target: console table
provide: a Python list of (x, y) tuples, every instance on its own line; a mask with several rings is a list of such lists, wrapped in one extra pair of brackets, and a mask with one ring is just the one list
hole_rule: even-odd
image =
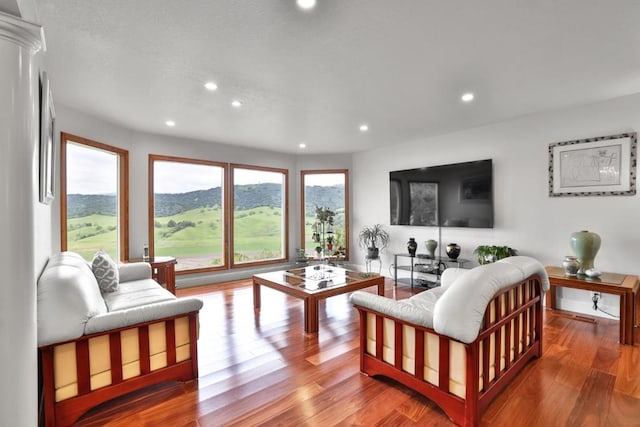
[[(175, 295), (175, 290), (176, 286), (175, 279), (175, 266), (177, 263), (176, 257), (166, 256), (156, 256), (147, 261), (151, 265), (152, 273), (152, 278), (168, 290)], [(137, 258), (135, 259), (130, 259), (129, 262), (143, 262), (142, 258)]]
[[(399, 282), (409, 284), (412, 289), (414, 285), (426, 286), (428, 289), (439, 285), (439, 278), (443, 270), (447, 268), (450, 264), (455, 264), (456, 267), (460, 268), (470, 260), (460, 258), (454, 259), (439, 256), (431, 257), (425, 254), (418, 254), (411, 256), (406, 253), (396, 253), (394, 256), (394, 274), (395, 280), (394, 284), (396, 287)], [(413, 277), (419, 274), (430, 274), (436, 277), (435, 281), (430, 281)], [(403, 279), (398, 277), (398, 269), (409, 271), (411, 277)], [(400, 265), (398, 264), (399, 258), (409, 258), (411, 263)]]
[(618, 295), (620, 300), (619, 340), (621, 344), (626, 344), (633, 345), (634, 341), (635, 299), (638, 293), (639, 283), (637, 276), (627, 275), (612, 273), (604, 273), (598, 278), (591, 278), (581, 275), (572, 277), (564, 275), (564, 271), (562, 267), (547, 266), (546, 270), (549, 276), (550, 285), (550, 289), (546, 294), (546, 305), (547, 309), (556, 309), (556, 287), (564, 287), (584, 290), (595, 292)]

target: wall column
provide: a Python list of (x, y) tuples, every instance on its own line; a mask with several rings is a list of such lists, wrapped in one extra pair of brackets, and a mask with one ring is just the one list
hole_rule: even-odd
[(34, 222), (35, 205), (38, 201), (37, 189), (34, 184), (37, 180), (37, 152), (39, 133), (39, 114), (38, 67), (34, 67), (35, 54), (43, 47), (42, 28), (8, 14), (0, 13), (0, 379), (0, 425), (27, 426), (36, 426), (38, 421), (36, 285)]

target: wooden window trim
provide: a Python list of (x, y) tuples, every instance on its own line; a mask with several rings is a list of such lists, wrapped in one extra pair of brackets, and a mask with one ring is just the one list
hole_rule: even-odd
[(121, 262), (129, 259), (129, 156), (128, 150), (117, 147), (92, 140), (68, 133), (61, 132), (60, 145), (60, 162), (61, 168), (60, 191), (61, 203), (60, 201), (61, 223), (61, 250), (66, 251), (68, 247), (67, 240), (67, 171), (66, 154), (68, 141), (111, 152), (119, 156), (119, 198), (118, 196), (119, 224), (118, 230), (119, 236), (119, 253)]
[(162, 161), (214, 166), (219, 167), (223, 169), (222, 192), (222, 218), (224, 222), (223, 227), (223, 264), (219, 266), (176, 271), (176, 275), (202, 273), (206, 272), (219, 271), (228, 269), (229, 261), (229, 239), (228, 227), (229, 221), (229, 194), (229, 168), (227, 163), (205, 160), (162, 155), (149, 154), (148, 161), (148, 235), (150, 255), (154, 257), (155, 251), (154, 228), (154, 161)]
[[(230, 221), (229, 225), (230, 233), (230, 251), (229, 255), (231, 268), (243, 268), (282, 263), (288, 261), (289, 255), (289, 171), (285, 169), (233, 163), (230, 164), (229, 179), (230, 184), (229, 208)], [(284, 254), (283, 258), (274, 259), (242, 263), (235, 263), (234, 256), (235, 253), (234, 230), (235, 223), (234, 222), (234, 173), (235, 169), (248, 169), (252, 170), (279, 173), (283, 174), (285, 179), (284, 188), (284, 246)]]
[(301, 207), (300, 236), (301, 248), (305, 246), (305, 176), (307, 175), (338, 174), (344, 174), (345, 180), (345, 240), (346, 250), (345, 261), (348, 261), (350, 256), (350, 236), (349, 231), (350, 215), (349, 202), (350, 198), (349, 189), (349, 169), (323, 169), (321, 170), (301, 170), (300, 175), (301, 199)]

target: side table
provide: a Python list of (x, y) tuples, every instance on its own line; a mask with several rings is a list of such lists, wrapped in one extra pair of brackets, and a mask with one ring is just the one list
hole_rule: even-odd
[[(176, 257), (166, 256), (156, 256), (147, 261), (151, 265), (152, 273), (152, 278), (168, 290), (175, 295), (176, 291), (175, 290), (176, 285), (175, 282), (175, 266), (177, 263)], [(128, 260), (131, 262), (143, 262), (142, 257)]]
[(598, 278), (589, 278), (582, 275), (570, 277), (564, 274), (563, 268), (559, 267), (547, 266), (545, 268), (548, 274), (551, 287), (546, 296), (546, 307), (549, 309), (556, 309), (556, 287), (565, 287), (603, 293), (618, 295), (620, 300), (619, 340), (621, 344), (634, 345), (634, 339), (635, 305), (639, 286), (638, 276), (610, 273), (604, 273)]

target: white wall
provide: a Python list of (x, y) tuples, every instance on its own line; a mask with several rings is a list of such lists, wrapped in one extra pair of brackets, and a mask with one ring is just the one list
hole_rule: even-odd
[[(573, 231), (588, 230), (597, 232), (602, 238), (601, 248), (595, 260), (595, 267), (603, 271), (636, 274), (640, 273), (640, 231), (637, 223), (640, 210), (640, 196), (572, 197), (552, 198), (548, 196), (548, 147), (550, 143), (568, 140), (616, 134), (640, 129), (640, 94), (563, 111), (548, 112), (450, 134), (408, 142), (355, 154), (353, 158), (352, 189), (353, 196), (352, 237), (364, 225), (378, 223), (386, 225), (392, 236), (392, 246), (383, 253), (384, 273), (393, 261), (393, 252), (405, 253), (408, 237), (415, 237), (420, 244), (419, 250), (425, 252), (424, 241), (432, 237), (437, 240), (438, 228), (429, 227), (389, 226), (389, 172), (395, 170), (492, 158), (494, 171), (495, 228), (489, 229), (442, 228), (442, 243), (455, 242), (462, 246), (461, 258), (475, 259), (472, 249), (481, 244), (507, 245), (519, 250), (520, 254), (533, 256), (546, 265), (560, 265), (564, 255), (570, 255), (569, 236)], [(593, 314), (590, 296), (585, 292), (562, 288), (559, 292), (561, 308)], [(606, 310), (618, 315), (618, 297), (604, 294), (600, 305)], [(365, 255), (361, 252), (357, 256), (361, 261)]]

